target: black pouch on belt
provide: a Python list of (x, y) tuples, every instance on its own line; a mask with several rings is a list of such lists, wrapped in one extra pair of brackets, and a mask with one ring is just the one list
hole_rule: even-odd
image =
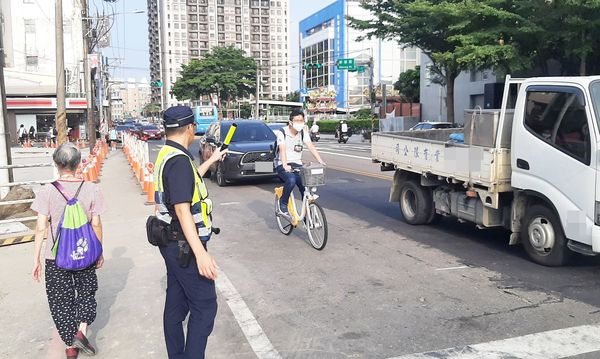
[(147, 220), (146, 225), (147, 236), (148, 242), (154, 246), (167, 246), (169, 243), (170, 230), (170, 226), (166, 223), (162, 221), (155, 216), (149, 216)]
[(191, 256), (194, 255), (189, 245), (185, 239), (183, 240), (178, 240), (179, 251), (178, 258), (178, 262), (181, 268), (188, 268), (191, 260)]

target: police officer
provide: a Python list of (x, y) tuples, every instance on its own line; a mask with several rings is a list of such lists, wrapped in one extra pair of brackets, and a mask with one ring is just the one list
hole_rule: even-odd
[[(227, 150), (216, 149), (212, 157), (196, 169), (193, 157), (188, 150), (189, 145), (194, 141), (196, 130), (193, 111), (188, 106), (176, 106), (165, 110), (163, 117), (167, 141), (159, 153), (155, 166), (155, 197), (157, 204), (157, 217), (164, 222), (169, 223), (169, 245), (159, 247), (167, 268), (167, 287), (164, 314), (164, 335), (169, 359), (203, 359), (208, 337), (212, 331), (217, 309), (216, 293), (214, 281), (217, 276), (216, 261), (207, 253), (207, 243), (212, 233), (211, 216), (212, 206), (203, 178), (210, 165), (222, 159)], [(187, 338), (185, 338), (182, 323), (190, 312), (187, 329)]]

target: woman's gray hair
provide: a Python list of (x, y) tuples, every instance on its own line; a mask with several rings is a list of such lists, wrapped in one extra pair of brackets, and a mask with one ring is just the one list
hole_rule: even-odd
[(53, 157), (54, 162), (59, 169), (64, 169), (72, 171), (76, 170), (81, 161), (81, 153), (77, 147), (71, 143), (66, 142), (59, 146), (54, 152)]

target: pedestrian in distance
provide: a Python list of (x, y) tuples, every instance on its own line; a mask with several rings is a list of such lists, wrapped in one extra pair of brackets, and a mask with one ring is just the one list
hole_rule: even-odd
[[(217, 310), (217, 301), (214, 281), (217, 276), (217, 266), (215, 260), (207, 251), (207, 245), (212, 233), (212, 203), (208, 196), (207, 188), (202, 178), (212, 164), (221, 160), (228, 150), (216, 149), (210, 158), (197, 168), (192, 155), (188, 149), (195, 139), (196, 126), (191, 108), (186, 106), (175, 106), (164, 111), (163, 118), (167, 140), (158, 155), (155, 165), (155, 198), (157, 205), (156, 217), (165, 225), (170, 223), (167, 230), (169, 238), (159, 248), (166, 265), (167, 277), (166, 297), (163, 320), (166, 345), (169, 359), (199, 359), (204, 358), (208, 338), (212, 331)], [(184, 337), (183, 322), (188, 315), (187, 336)]]
[[(66, 359), (76, 359), (80, 351), (89, 355), (95, 355), (95, 349), (86, 338), (88, 326), (96, 319), (97, 302), (95, 297), (98, 286), (96, 270), (103, 266), (104, 260), (101, 255), (90, 267), (79, 270), (66, 270), (57, 266), (55, 253), (53, 249), (54, 241), (59, 235), (59, 224), (67, 206), (67, 200), (62, 191), (72, 198), (77, 198), (78, 203), (82, 208), (98, 239), (102, 242), (102, 226), (100, 216), (104, 208), (104, 200), (99, 186), (91, 182), (85, 182), (75, 174), (81, 161), (81, 153), (72, 143), (65, 143), (58, 147), (52, 156), (59, 173), (59, 179), (53, 184), (42, 187), (31, 206), (32, 211), (37, 212), (37, 219), (32, 276), (35, 281), (39, 282), (42, 275), (42, 262), (44, 268), (46, 293), (51, 315), (60, 337), (66, 346)], [(43, 263), (41, 257), (44, 238), (47, 238), (44, 252)]]
[(48, 137), (49, 137), (52, 144), (56, 144), (57, 131), (51, 126), (48, 131)]
[(108, 135), (108, 142), (110, 147), (112, 148), (112, 143), (118, 141), (118, 135), (115, 127), (112, 127), (109, 132)]
[(17, 136), (20, 145), (23, 145), (27, 139), (27, 131), (25, 128), (24, 124), (21, 124), (17, 132)]
[(35, 127), (32, 125), (29, 130), (29, 138), (32, 142), (33, 141), (35, 140), (35, 136), (36, 132)]

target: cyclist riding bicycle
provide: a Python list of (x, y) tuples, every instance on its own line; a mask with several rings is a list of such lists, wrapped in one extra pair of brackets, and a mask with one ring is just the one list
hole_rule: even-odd
[(313, 144), (305, 124), (305, 117), (303, 111), (299, 109), (295, 109), (290, 114), (288, 126), (287, 126), (276, 132), (277, 140), (277, 154), (275, 158), (275, 165), (278, 175), (284, 182), (284, 187), (283, 194), (280, 200), (280, 212), (285, 215), (289, 216), (288, 209), (289, 198), (295, 186), (298, 186), (302, 197), (305, 189), (299, 172), (293, 171), (302, 167), (302, 154), (305, 145), (315, 158), (321, 165), (325, 166), (326, 164), (321, 158), (316, 148)]

